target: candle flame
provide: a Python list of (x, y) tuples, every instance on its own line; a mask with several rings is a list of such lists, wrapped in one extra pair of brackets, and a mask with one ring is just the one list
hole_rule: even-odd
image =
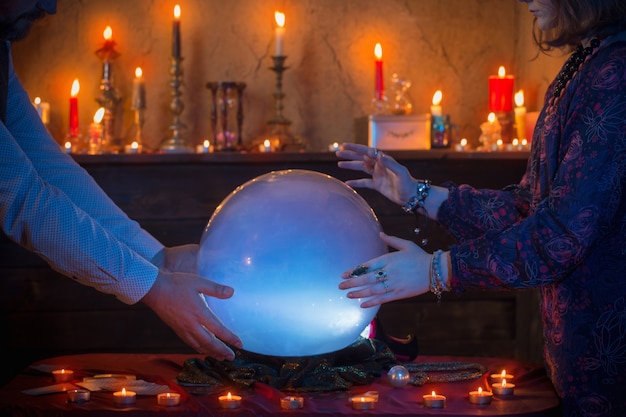
[(127, 395), (126, 392), (125, 388), (122, 388), (122, 392), (121, 390), (122, 396), (126, 396)]
[(500, 147), (503, 145), (503, 141), (502, 139), (498, 139), (496, 142), (497, 146)]
[(131, 145), (131, 148), (135, 150), (137, 150), (139, 146), (138, 142), (137, 141), (133, 141)]
[(135, 77), (137, 78), (141, 78), (143, 74), (142, 68), (141, 67), (137, 67), (135, 70)]
[(230, 400), (228, 401), (232, 400), (232, 396), (230, 392), (228, 392), (227, 395), (227, 400)]
[(433, 390), (431, 394), (432, 397), (436, 397), (436, 392)]
[(524, 105), (524, 95), (523, 90), (520, 90), (516, 93), (515, 94), (514, 99), (516, 106), (521, 107)]
[(437, 90), (433, 95), (432, 104), (436, 106), (437, 105), (441, 104), (442, 98), (442, 94), (441, 90)]
[(518, 138), (513, 138), (512, 143), (513, 146), (518, 146), (519, 142)]
[[(488, 120), (490, 123), (494, 123), (496, 119), (496, 116), (494, 112), (490, 112), (488, 116)], [(503, 377), (505, 374), (503, 370), (503, 372)]]
[(462, 138), (460, 142), (461, 146), (467, 146), (468, 140), (466, 138)]
[(208, 149), (210, 146), (210, 141), (208, 140), (204, 140), (203, 144), (204, 148)]
[(500, 78), (504, 78), (506, 76), (506, 72), (504, 66), (500, 66), (498, 70), (498, 77)]
[(104, 116), (105, 110), (105, 108), (104, 107), (100, 107), (96, 112), (93, 118), (94, 123), (101, 123), (102, 120)]
[(522, 139), (522, 145), (525, 146), (529, 143), (528, 142), (527, 139)]
[(65, 149), (67, 150), (71, 149), (72, 145), (70, 141), (66, 141), (64, 145)]
[(382, 53), (383, 55), (382, 47), (380, 43), (375, 44), (374, 53), (375, 57), (379, 60), (382, 59)]
[(176, 4), (174, 8), (174, 16), (176, 20), (180, 19), (181, 13), (181, 9), (180, 5)]
[(483, 394), (482, 393), (483, 391), (481, 387), (480, 388), (479, 386), (477, 391), (479, 396)]
[(71, 91), (71, 95), (72, 97), (76, 97), (79, 92), (80, 88), (80, 85), (78, 79), (75, 79), (72, 84)]
[(507, 384), (506, 379), (503, 378), (501, 384), (501, 385), (503, 388), (506, 387)]
[(271, 144), (269, 140), (267, 138), (264, 142), (264, 147), (269, 148)]
[(108, 41), (111, 40), (112, 36), (112, 28), (109, 26), (107, 26), (103, 32), (103, 35), (104, 39)]
[(502, 370), (501, 374), (501, 378), (505, 378), (506, 376), (506, 371), (504, 370)]
[(40, 97), (36, 97), (34, 100), (34, 103), (38, 105), (39, 104), (41, 103), (41, 99)]
[(276, 24), (281, 28), (285, 26), (285, 14), (279, 11), (275, 11), (275, 13), (274, 15)]

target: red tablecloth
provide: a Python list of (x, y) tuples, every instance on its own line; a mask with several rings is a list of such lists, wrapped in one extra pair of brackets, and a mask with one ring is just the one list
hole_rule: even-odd
[[(558, 406), (558, 400), (543, 368), (509, 359), (497, 358), (419, 356), (415, 362), (466, 362), (479, 363), (487, 368), (487, 372), (482, 378), (469, 381), (441, 383), (428, 383), (422, 386), (407, 385), (401, 388), (392, 388), (385, 375), (371, 385), (355, 387), (349, 391), (320, 394), (304, 394), (304, 408), (297, 410), (281, 410), (279, 399), (287, 395), (270, 387), (257, 384), (254, 390), (231, 393), (243, 396), (242, 406), (236, 410), (221, 410), (217, 397), (225, 393), (208, 387), (181, 387), (176, 382), (176, 377), (182, 368), (183, 361), (194, 356), (178, 354), (84, 354), (51, 358), (33, 364), (74, 370), (75, 382), (96, 374), (108, 373), (133, 374), (139, 379), (171, 386), (171, 390), (182, 393), (181, 406), (169, 407), (158, 406), (156, 396), (139, 396), (134, 406), (123, 408), (115, 406), (112, 393), (108, 391), (92, 391), (90, 401), (79, 404), (69, 402), (66, 392), (36, 396), (27, 395), (21, 391), (53, 384), (52, 376), (38, 371), (30, 367), (18, 375), (0, 390), (0, 415), (41, 417), (67, 415), (78, 416), (107, 416), (122, 413), (126, 416), (166, 415), (171, 416), (290, 416), (343, 416), (364, 415), (403, 416), (422, 415), (457, 416), (553, 416)], [(511, 397), (495, 397), (490, 405), (480, 406), (471, 404), (468, 400), (468, 393), (482, 387), (485, 391), (490, 389), (490, 374), (499, 373), (504, 369), (514, 376), (515, 394)], [(369, 391), (378, 391), (379, 401), (373, 410), (357, 411), (351, 408), (348, 397)], [(430, 409), (424, 407), (422, 396), (434, 391), (447, 397), (446, 407), (442, 409)]]

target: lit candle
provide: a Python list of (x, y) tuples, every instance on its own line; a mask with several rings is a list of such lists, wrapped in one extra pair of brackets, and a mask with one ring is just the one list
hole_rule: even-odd
[(439, 89), (434, 94), (432, 100), (432, 104), (430, 108), (431, 116), (434, 117), (441, 117), (442, 115), (442, 109), (441, 105), (442, 99), (442, 93)]
[(222, 408), (228, 409), (232, 409), (239, 408), (241, 404), (242, 398), (242, 397), (237, 395), (233, 395), (229, 392), (228, 391), (227, 395), (219, 396), (218, 399)]
[(90, 391), (85, 389), (73, 389), (67, 391), (68, 395), (68, 398), (69, 402), (78, 403), (80, 403), (85, 402), (90, 400)]
[(88, 154), (96, 154), (100, 153), (101, 149), (102, 141), (102, 122), (105, 112), (105, 107), (100, 107), (96, 112), (93, 117), (93, 121), (90, 125), (89, 129), (88, 150)]
[(513, 99), (514, 77), (511, 75), (507, 75), (504, 66), (499, 66), (498, 75), (489, 77), (489, 112), (510, 112), (513, 108)]
[(126, 406), (134, 404), (136, 401), (136, 393), (132, 391), (128, 391), (123, 387), (122, 391), (118, 391), (113, 393), (114, 403), (119, 406)]
[(514, 110), (515, 116), (515, 122), (516, 126), (517, 136), (519, 140), (526, 139), (526, 109), (524, 106), (524, 95), (523, 90), (519, 90), (515, 95), (514, 99), (516, 106)]
[(110, 59), (115, 57), (114, 54), (115, 54), (114, 49), (115, 43), (112, 39), (112, 28), (108, 25), (103, 32), (103, 36), (105, 40), (103, 48), (101, 50), (103, 61), (103, 80), (110, 81), (111, 79)]
[(423, 396), (424, 406), (428, 408), (444, 408), (445, 406), (446, 401), (446, 397), (442, 395), (438, 395), (435, 391), (432, 391), (432, 393)]
[(352, 406), (353, 410), (370, 410), (374, 408), (375, 403), (375, 399), (369, 396), (357, 396), (350, 399)]
[(483, 391), (480, 386), (476, 391), (471, 391), (469, 394), (469, 400), (472, 404), (481, 405), (487, 405), (491, 403), (494, 394), (488, 391)]
[(166, 393), (162, 393), (158, 394), (157, 399), (157, 404), (160, 406), (176, 406), (180, 404), (181, 396), (179, 393), (173, 392), (168, 392)]
[(72, 151), (72, 143), (70, 141), (66, 141), (64, 145), (65, 152), (68, 154), (70, 154)]
[(42, 102), (42, 101), (40, 97), (36, 97), (34, 100), (33, 104), (40, 118), (45, 125), (49, 124), (49, 103), (45, 102)]
[(304, 398), (299, 396), (289, 396), (281, 398), (281, 408), (284, 409), (298, 409), (303, 408), (304, 400)]
[(52, 371), (53, 377), (55, 382), (65, 382), (72, 381), (73, 379), (74, 372), (71, 370), (63, 369), (59, 369), (61, 370), (56, 370)]
[(333, 143), (329, 145), (329, 151), (333, 152), (337, 152), (339, 150), (340, 146), (338, 142), (333, 142)]
[(514, 393), (515, 384), (507, 383), (506, 379), (502, 379), (501, 383), (496, 383), (492, 384), (492, 389), (495, 395), (508, 396), (515, 394)]
[(78, 100), (77, 96), (80, 89), (80, 85), (78, 79), (74, 79), (71, 90), (70, 103), (69, 128), (69, 136), (74, 137), (79, 136), (79, 128), (78, 105)]
[(210, 141), (205, 139), (203, 142), (202, 147), (202, 152), (204, 153), (208, 153), (210, 148)]
[(456, 145), (455, 148), (457, 151), (464, 151), (467, 149), (468, 141), (466, 138), (462, 138), (459, 143), (459, 144)]
[(279, 11), (275, 11), (274, 15), (276, 24), (275, 31), (275, 56), (283, 56), (283, 41), (285, 30), (285, 14)]
[(262, 147), (262, 152), (271, 152), (271, 143), (269, 139), (265, 139), (263, 144)]
[(181, 50), (180, 27), (180, 22), (181, 10), (180, 5), (176, 4), (174, 8), (173, 34), (172, 53), (173, 58), (180, 58), (181, 54)]
[(490, 375), (492, 382), (501, 382), (503, 379), (510, 380), (514, 378), (514, 376), (509, 374), (504, 369), (499, 373)]
[(146, 107), (145, 98), (145, 83), (143, 77), (143, 71), (141, 67), (137, 67), (135, 70), (135, 77), (133, 81), (133, 88), (131, 104), (131, 109), (134, 110), (143, 109)]
[(380, 43), (377, 43), (374, 48), (375, 62), (375, 100), (383, 100), (384, 96), (384, 85), (383, 72), (382, 47)]

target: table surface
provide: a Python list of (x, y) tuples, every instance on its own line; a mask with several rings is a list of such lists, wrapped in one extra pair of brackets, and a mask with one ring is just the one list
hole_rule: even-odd
[[(122, 412), (127, 416), (165, 415), (172, 416), (240, 415), (251, 416), (296, 415), (351, 416), (357, 414), (395, 416), (427, 415), (460, 416), (554, 416), (558, 406), (558, 399), (542, 367), (502, 358), (420, 356), (414, 361), (418, 363), (447, 362), (467, 362), (482, 364), (488, 370), (481, 378), (468, 381), (440, 383), (427, 383), (422, 386), (409, 385), (399, 388), (391, 386), (385, 375), (369, 385), (354, 387), (348, 391), (296, 394), (304, 397), (304, 408), (297, 410), (281, 410), (280, 399), (289, 394), (258, 383), (253, 390), (230, 389), (231, 393), (243, 396), (242, 406), (236, 410), (220, 409), (218, 396), (225, 394), (224, 388), (200, 387), (185, 387), (177, 384), (176, 379), (185, 360), (198, 356), (179, 354), (109, 354), (104, 353), (54, 357), (36, 362), (19, 374), (0, 390), (0, 415), (23, 416), (46, 416), (71, 415), (100, 416), (117, 415)], [(169, 386), (172, 391), (181, 393), (182, 400), (180, 406), (166, 407), (157, 405), (156, 395), (139, 395), (134, 406), (122, 408), (115, 405), (111, 391), (92, 391), (90, 401), (79, 404), (69, 402), (65, 392), (34, 396), (21, 391), (55, 384), (51, 374), (41, 371), (42, 368), (53, 369), (70, 369), (74, 371), (74, 382), (80, 382), (85, 377), (107, 373), (136, 375), (137, 379)], [(467, 394), (479, 387), (490, 391), (490, 374), (499, 373), (503, 370), (514, 376), (515, 394), (509, 397), (494, 396), (491, 405), (481, 406), (470, 404)], [(379, 399), (373, 410), (357, 411), (351, 408), (348, 398), (369, 391), (378, 391)], [(424, 407), (422, 396), (434, 391), (447, 397), (445, 409), (430, 409)]]

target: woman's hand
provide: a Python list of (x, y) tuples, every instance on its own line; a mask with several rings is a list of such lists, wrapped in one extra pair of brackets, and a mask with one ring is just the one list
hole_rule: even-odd
[(348, 180), (345, 184), (355, 187), (368, 188), (376, 190), (389, 199), (399, 205), (404, 205), (409, 199), (415, 195), (417, 182), (410, 174), (406, 167), (400, 164), (390, 156), (373, 148), (362, 145), (351, 143), (344, 143), (339, 151), (336, 152), (337, 157), (347, 159), (343, 161), (338, 161), (338, 167), (358, 171), (362, 171), (372, 176), (371, 178), (366, 178), (355, 180)]
[(413, 242), (381, 233), (381, 238), (387, 245), (398, 250), (373, 259), (358, 266), (353, 269), (342, 274), (343, 281), (339, 284), (339, 289), (350, 290), (346, 297), (365, 299), (361, 306), (363, 308), (376, 306), (391, 301), (413, 297), (429, 291), (430, 287), (430, 267), (431, 255), (420, 248)]

